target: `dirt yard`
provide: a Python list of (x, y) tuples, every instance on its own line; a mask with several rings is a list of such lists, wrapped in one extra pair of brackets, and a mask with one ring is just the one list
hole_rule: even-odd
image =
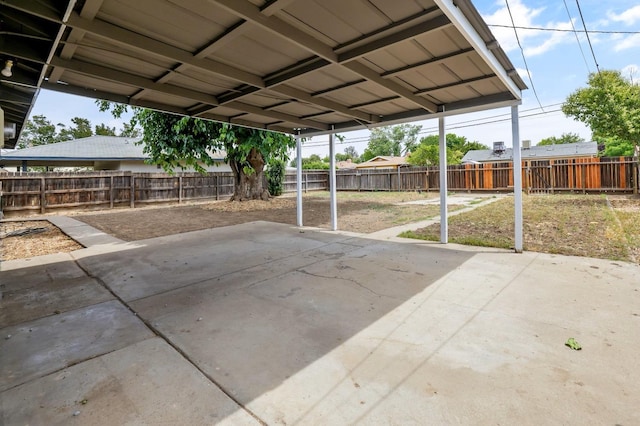
[[(132, 241), (211, 228), (240, 224), (258, 220), (292, 224), (296, 224), (296, 199), (290, 195), (266, 201), (237, 202), (217, 201), (187, 205), (170, 205), (129, 209), (106, 210), (89, 212), (84, 211), (64, 211), (65, 215), (71, 216), (104, 232), (126, 241)], [(338, 193), (338, 217), (340, 230), (368, 233), (403, 224), (424, 220), (439, 215), (438, 205), (397, 205), (403, 202), (435, 198), (438, 194), (426, 193)], [(0, 259), (5, 260), (17, 259), (52, 253), (71, 251), (81, 247), (48, 222), (11, 222), (0, 223), (0, 235), (19, 228), (49, 227), (51, 232), (15, 237), (1, 239)], [(326, 192), (306, 193), (303, 201), (304, 215), (304, 225), (325, 228), (330, 226), (329, 196)], [(60, 245), (66, 239), (68, 246)]]

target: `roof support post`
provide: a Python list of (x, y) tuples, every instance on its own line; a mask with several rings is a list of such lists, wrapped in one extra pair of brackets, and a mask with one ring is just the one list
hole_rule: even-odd
[(522, 188), (522, 165), (520, 141), (519, 128), (518, 106), (516, 105), (511, 107), (512, 140), (513, 154), (513, 170), (514, 192), (515, 216), (514, 220), (515, 224), (515, 244), (514, 248), (516, 253), (522, 253), (523, 249), (523, 212), (522, 205), (523, 201)]
[(297, 211), (297, 226), (302, 228), (303, 224), (303, 216), (302, 193), (302, 140), (298, 132), (295, 136), (296, 144), (296, 177), (297, 199), (296, 203)]
[(448, 244), (448, 232), (447, 189), (447, 153), (445, 129), (445, 121), (444, 117), (439, 117), (438, 121), (439, 125), (439, 153), (440, 195), (440, 224), (441, 228), (440, 237), (440, 242), (444, 244)]
[(330, 161), (329, 174), (330, 196), (331, 224), (331, 230), (336, 232), (337, 228), (337, 206), (336, 183), (336, 175), (335, 152), (335, 146), (334, 127), (332, 124), (331, 128), (331, 132), (329, 135), (329, 151)]

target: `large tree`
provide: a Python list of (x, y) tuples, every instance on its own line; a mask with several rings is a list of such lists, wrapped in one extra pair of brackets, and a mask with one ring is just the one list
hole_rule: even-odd
[(58, 124), (61, 128), (59, 135), (59, 139), (62, 141), (79, 139), (89, 137), (93, 135), (91, 123), (88, 119), (79, 117), (75, 117), (71, 119), (72, 126), (67, 127), (63, 124)]
[[(430, 135), (421, 139), (419, 144), (410, 155), (408, 161), (410, 164), (418, 166), (435, 165), (439, 164), (439, 135)], [(450, 133), (445, 136), (447, 148), (447, 164), (459, 164), (463, 156), (470, 150), (477, 150), (488, 149), (490, 148), (476, 141), (468, 141), (465, 136), (460, 136)]]
[(27, 120), (21, 133), (20, 139), (17, 144), (18, 148), (24, 148), (55, 143), (60, 141), (57, 131), (56, 126), (52, 123), (43, 115), (34, 115), (31, 119)]
[(600, 141), (613, 140), (626, 142), (630, 145), (637, 145), (640, 140), (640, 86), (622, 76), (619, 71), (606, 70), (598, 73), (591, 73), (588, 80), (588, 87), (579, 89), (569, 95), (562, 107), (562, 111), (567, 115), (588, 125), (593, 133), (593, 139)]
[[(181, 116), (135, 107), (129, 128), (135, 128), (136, 123), (142, 127), (144, 150), (155, 164), (160, 164), (167, 172), (171, 172), (176, 168), (183, 168), (191, 167), (201, 172), (205, 171), (203, 165), (215, 164), (211, 155), (218, 150), (226, 150), (226, 159), (235, 176), (233, 199), (239, 201), (258, 199), (267, 200), (270, 194), (265, 184), (265, 165), (270, 161), (276, 159), (287, 160), (289, 150), (295, 146), (295, 141), (291, 136), (269, 131), (233, 126), (228, 124)], [(117, 118), (126, 110), (124, 106), (99, 101), (98, 105), (102, 111), (111, 109)]]
[(537, 143), (537, 146), (543, 146), (559, 144), (581, 143), (586, 141), (576, 133), (563, 133), (559, 138), (554, 136), (542, 139), (541, 141)]
[(378, 156), (400, 156), (410, 152), (416, 147), (418, 135), (423, 126), (405, 124), (388, 127), (372, 128), (368, 145), (363, 154), (361, 159), (367, 161)]

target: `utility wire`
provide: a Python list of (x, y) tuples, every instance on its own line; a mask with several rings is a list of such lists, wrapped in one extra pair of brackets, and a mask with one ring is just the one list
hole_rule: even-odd
[(506, 5), (510, 18), (512, 24), (514, 28), (514, 32), (519, 48), (520, 48), (525, 67), (536, 99), (541, 109), (544, 111), (533, 82), (531, 74), (526, 59), (523, 48), (520, 41), (517, 30), (515, 28), (515, 23), (513, 17), (508, 0), (505, 0)]
[(588, 73), (590, 74), (591, 72), (583, 50), (577, 33), (573, 22), (573, 19), (570, 13), (566, 0), (563, 0), (564, 5), (568, 16), (578, 45), (583, 59), (585, 63)]
[(583, 25), (589, 46), (595, 63), (596, 68), (598, 73), (600, 73), (599, 65), (594, 52), (591, 40), (590, 41), (589, 33), (587, 30), (584, 18), (579, 1), (580, 0), (576, 0), (576, 2), (581, 20)]
[[(560, 32), (568, 32), (583, 33), (587, 33), (586, 30), (573, 29), (551, 28), (540, 27), (522, 26), (518, 26), (499, 24), (488, 24), (489, 27), (514, 29), (533, 30), (537, 31)], [(601, 30), (589, 30), (588, 33), (595, 34), (614, 34), (633, 35), (640, 34), (640, 31)]]
[[(509, 121), (511, 120), (510, 113), (505, 113), (477, 119), (462, 121), (448, 125), (447, 129), (453, 130), (463, 128), (492, 124)], [(544, 115), (553, 114), (561, 111), (561, 108), (528, 114), (519, 114), (520, 119), (535, 118)], [(370, 136), (363, 136), (362, 137), (350, 138), (345, 138), (341, 144), (348, 144), (369, 142)], [(303, 147), (321, 147), (329, 145), (328, 141), (317, 141), (319, 142), (305, 143)], [(418, 134), (421, 135), (428, 135), (433, 134), (439, 130), (436, 126), (421, 130)], [(524, 112), (529, 112), (541, 109), (537, 107), (521, 111)], [(563, 103), (555, 103), (557, 104), (546, 105), (545, 108), (555, 107)]]

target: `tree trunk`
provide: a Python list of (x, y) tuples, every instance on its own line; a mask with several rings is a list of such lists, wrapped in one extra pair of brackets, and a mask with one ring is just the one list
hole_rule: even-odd
[(230, 158), (230, 165), (235, 177), (233, 201), (258, 200), (268, 200), (270, 196), (269, 192), (265, 185), (264, 167), (265, 163), (261, 153), (257, 149), (252, 148), (247, 158), (247, 161), (255, 171), (250, 174), (246, 174), (243, 166)]

